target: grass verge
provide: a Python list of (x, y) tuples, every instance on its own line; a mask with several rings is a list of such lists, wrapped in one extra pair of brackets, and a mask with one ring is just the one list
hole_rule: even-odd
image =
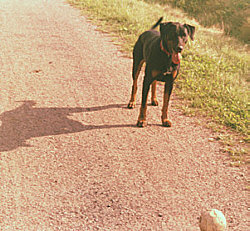
[(249, 63), (250, 57), (246, 45), (232, 38), (224, 36), (220, 31), (202, 27), (195, 21), (185, 16), (183, 12), (178, 9), (151, 3), (147, 3), (141, 0), (124, 0), (120, 1), (114, 0), (68, 0), (69, 3), (79, 8), (91, 19), (96, 23), (101, 26), (102, 30), (107, 31), (120, 39), (115, 40), (123, 50), (131, 54), (132, 48), (139, 34), (148, 29), (158, 20), (160, 16), (164, 16), (164, 21), (178, 21), (196, 26), (197, 30), (195, 37), (195, 41), (188, 44), (183, 54), (181, 73), (176, 82), (176, 92), (186, 103), (182, 108), (187, 112), (198, 113), (208, 116), (218, 123), (227, 126), (246, 138), (247, 134), (248, 114), (247, 106), (248, 98), (248, 83)]

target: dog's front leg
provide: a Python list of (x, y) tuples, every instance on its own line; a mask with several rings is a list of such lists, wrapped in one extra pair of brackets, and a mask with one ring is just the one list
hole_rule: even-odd
[(171, 123), (168, 119), (168, 109), (170, 97), (172, 92), (174, 79), (177, 76), (172, 74), (169, 74), (166, 76), (167, 80), (165, 84), (164, 93), (163, 103), (162, 114), (162, 125), (166, 127), (171, 127)]

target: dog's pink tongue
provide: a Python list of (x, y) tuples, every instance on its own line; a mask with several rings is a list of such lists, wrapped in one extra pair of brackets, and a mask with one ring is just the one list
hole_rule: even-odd
[(172, 62), (175, 64), (179, 64), (181, 59), (181, 53), (175, 53), (175, 51), (172, 55)]

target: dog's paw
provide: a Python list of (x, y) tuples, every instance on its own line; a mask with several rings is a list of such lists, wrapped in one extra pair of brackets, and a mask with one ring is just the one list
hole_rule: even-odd
[(172, 123), (168, 120), (163, 120), (162, 123), (163, 126), (166, 127), (171, 127), (172, 125)]
[(140, 127), (146, 127), (147, 125), (147, 124), (146, 120), (138, 120), (137, 122), (137, 126)]
[(134, 101), (130, 101), (128, 105), (127, 104), (127, 108), (131, 109), (135, 108), (135, 102)]
[(155, 99), (154, 98), (151, 102), (151, 105), (154, 106), (158, 106), (158, 101)]

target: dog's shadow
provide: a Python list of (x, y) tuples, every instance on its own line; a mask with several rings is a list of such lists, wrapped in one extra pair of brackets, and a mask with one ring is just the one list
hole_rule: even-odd
[(37, 108), (33, 106), (36, 104), (34, 101), (23, 101), (22, 105), (15, 109), (10, 111), (3, 112), (0, 116), (0, 151), (9, 151), (15, 149), (19, 147), (25, 147), (29, 146), (25, 141), (34, 137), (38, 137), (63, 134), (80, 132), (88, 130), (96, 129), (124, 127), (131, 127), (135, 125), (128, 125), (124, 124), (118, 125), (85, 125), (78, 121), (68, 118), (75, 113), (90, 112), (103, 110), (115, 108), (124, 108), (124, 105), (116, 104), (96, 107), (84, 108), (79, 107), (73, 108)]

